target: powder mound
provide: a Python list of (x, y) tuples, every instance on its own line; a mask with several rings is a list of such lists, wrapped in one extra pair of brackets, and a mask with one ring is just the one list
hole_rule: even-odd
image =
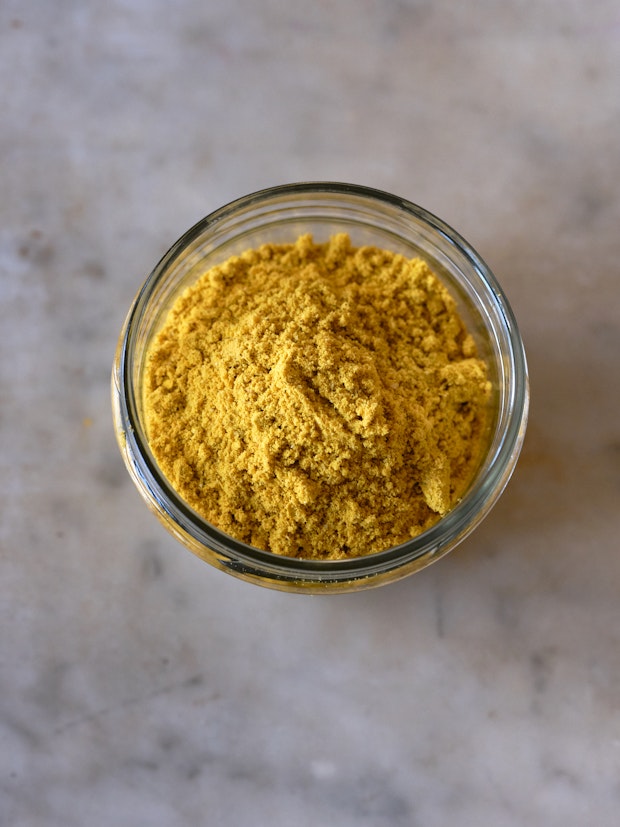
[(320, 244), (305, 234), (292, 244), (265, 244), (211, 268), (179, 297), (150, 349), (145, 373), (144, 398), (149, 443), (161, 469), (182, 498), (209, 522), (238, 539), (278, 555), (337, 560), (377, 552), (410, 539), (430, 527), (454, 505), (469, 482), (478, 461), (485, 428), (490, 390), (486, 367), (457, 312), (452, 297), (424, 262), (370, 246), (353, 247), (347, 234), (339, 234)]

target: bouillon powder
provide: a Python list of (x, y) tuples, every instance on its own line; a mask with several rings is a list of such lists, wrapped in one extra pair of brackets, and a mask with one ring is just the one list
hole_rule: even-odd
[(449, 511), (463, 494), (478, 464), (484, 435), (491, 388), (486, 369), (449, 293), (425, 262), (371, 246), (354, 247), (344, 232), (318, 244), (307, 234), (288, 244), (265, 244), (212, 267), (180, 295), (150, 347), (146, 368), (144, 398), (149, 444), (162, 471), (179, 495), (204, 519), (241, 541), (276, 554), (317, 559), (344, 559), (380, 551), (419, 535)]

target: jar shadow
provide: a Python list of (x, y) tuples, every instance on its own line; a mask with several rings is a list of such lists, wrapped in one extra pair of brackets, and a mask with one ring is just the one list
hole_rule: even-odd
[[(614, 571), (620, 576), (620, 565), (616, 552), (620, 485), (620, 430), (615, 412), (620, 408), (620, 388), (609, 380), (614, 375), (613, 354), (620, 352), (620, 341), (609, 339), (620, 334), (607, 329), (593, 333), (589, 346), (583, 349), (578, 340), (571, 347), (560, 335), (526, 339), (531, 388), (531, 407), (527, 433), (517, 467), (501, 498), (479, 527), (451, 553), (420, 573), (363, 597), (364, 610), (399, 614), (411, 600), (419, 599), (424, 590), (440, 592), (445, 588), (453, 593), (459, 580), (468, 591), (472, 601), (477, 601), (476, 591), (488, 588), (490, 582), (510, 586), (517, 572), (530, 589), (554, 591), (588, 589), (599, 596), (607, 593)], [(494, 565), (495, 573), (489, 577), (483, 569)], [(598, 566), (590, 565), (595, 552)]]

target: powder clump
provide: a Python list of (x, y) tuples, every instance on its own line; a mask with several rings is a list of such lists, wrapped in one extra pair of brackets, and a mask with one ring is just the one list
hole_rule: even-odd
[(453, 299), (425, 262), (371, 246), (354, 247), (344, 232), (318, 244), (307, 234), (290, 244), (265, 244), (210, 268), (178, 298), (151, 346), (145, 371), (144, 400), (149, 443), (161, 469), (182, 498), (205, 519), (237, 539), (277, 554), (315, 559), (341, 559), (380, 551), (420, 534), (450, 510), (466, 488), (478, 461), (485, 428), (490, 390), (486, 367), (457, 312)]

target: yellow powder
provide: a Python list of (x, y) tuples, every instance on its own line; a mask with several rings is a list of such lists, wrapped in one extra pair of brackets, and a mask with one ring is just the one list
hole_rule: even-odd
[(424, 262), (372, 247), (353, 247), (347, 234), (338, 234), (322, 245), (305, 234), (293, 244), (267, 244), (213, 267), (179, 297), (150, 349), (145, 376), (145, 406), (149, 442), (160, 467), (182, 498), (208, 521), (238, 539), (277, 554), (319, 559), (337, 559), (374, 553), (400, 543), (426, 530), (453, 506), (469, 482), (479, 457), (490, 391), (486, 368), (456, 311), (454, 300)]

